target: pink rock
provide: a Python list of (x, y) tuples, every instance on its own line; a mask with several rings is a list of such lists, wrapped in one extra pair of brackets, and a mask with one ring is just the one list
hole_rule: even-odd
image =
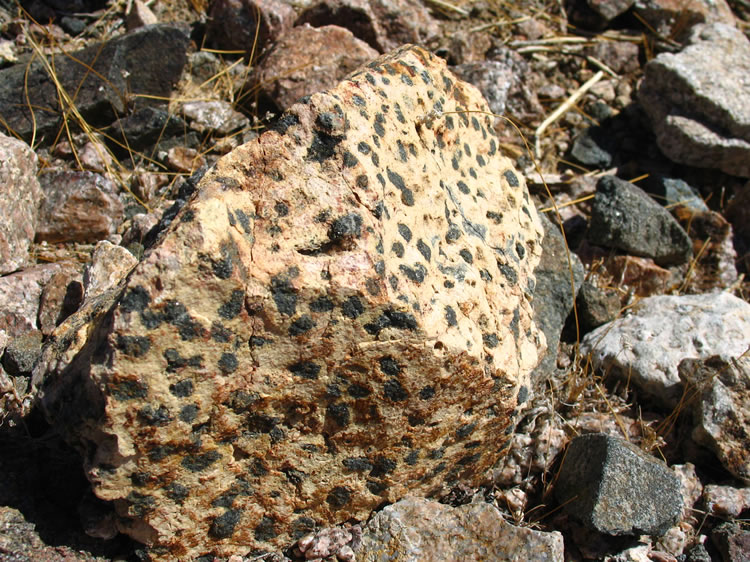
[(637, 295), (644, 296), (664, 293), (672, 282), (672, 275), (669, 271), (658, 266), (651, 259), (632, 256), (615, 256), (606, 262), (606, 269), (613, 277), (616, 284), (632, 287)]
[(706, 510), (712, 515), (720, 517), (738, 517), (742, 512), (750, 507), (750, 488), (746, 488), (740, 489), (728, 486), (708, 485), (704, 487), (703, 496), (703, 500)]
[(37, 166), (37, 158), (34, 152), (23, 142), (0, 133), (0, 274), (10, 273), (26, 265), (28, 261), (28, 250), (33, 239), (37, 221), (38, 207), (43, 194), (36, 178)]
[(257, 56), (265, 47), (269, 43), (273, 42), (285, 31), (291, 28), (295, 15), (293, 8), (287, 3), (277, 0), (218, 0), (213, 3), (210, 11), (207, 32), (210, 44), (220, 49), (233, 50), (244, 50), (249, 56), (252, 51)]
[(123, 206), (116, 194), (116, 186), (104, 176), (91, 172), (76, 172), (56, 170), (40, 176), (40, 182), (46, 198), (40, 210), (39, 219), (36, 235), (36, 241), (61, 242), (94, 242), (106, 238), (115, 231), (122, 219)]
[(259, 67), (257, 80), (261, 85), (262, 90), (280, 109), (285, 109), (293, 104), (299, 98), (331, 87), (356, 68), (378, 56), (377, 52), (362, 41), (356, 38), (349, 30), (334, 26), (314, 28), (307, 24), (294, 28), (282, 36), (273, 46)]
[(54, 263), (34, 266), (16, 273), (0, 278), (0, 331), (4, 330), (9, 337), (15, 337), (27, 331), (37, 328), (37, 317), (40, 305), (40, 300), (43, 289), (53, 276), (63, 268), (60, 264)]
[(81, 270), (80, 265), (70, 262), (59, 263), (61, 269), (53, 275), (42, 291), (38, 316), (39, 327), (44, 335), (49, 335), (57, 326), (78, 309), (83, 299), (83, 290)]

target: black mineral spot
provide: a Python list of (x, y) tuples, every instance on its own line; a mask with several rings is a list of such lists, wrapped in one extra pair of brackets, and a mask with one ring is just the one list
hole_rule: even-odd
[(120, 308), (126, 312), (131, 312), (135, 311), (142, 312), (148, 305), (150, 301), (150, 297), (144, 288), (140, 286), (137, 286), (128, 290), (120, 301)]
[(287, 275), (276, 275), (271, 280), (271, 294), (279, 313), (289, 316), (293, 316), (296, 312), (297, 294)]
[(459, 228), (454, 225), (451, 225), (447, 232), (445, 236), (446, 242), (451, 243), (455, 242), (460, 238), (462, 234)]
[(360, 299), (356, 296), (350, 296), (341, 306), (343, 315), (349, 318), (355, 319), (361, 315), (364, 311), (364, 307)]
[(389, 168), (386, 168), (386, 173), (389, 180), (395, 187), (401, 191), (405, 190), (406, 188), (405, 184), (401, 175), (396, 172), (391, 171)]
[(219, 342), (229, 342), (232, 336), (232, 332), (225, 327), (221, 322), (213, 321), (211, 328), (211, 336), (214, 341)]
[(498, 261), (497, 264), (500, 271), (508, 280), (512, 284), (517, 284), (518, 280), (517, 272), (510, 266), (506, 264), (502, 263)]
[(380, 113), (376, 113), (373, 128), (378, 136), (382, 138), (385, 134), (385, 130), (383, 125), (385, 122), (384, 116)]
[(264, 515), (254, 530), (254, 536), (257, 541), (270, 541), (279, 535), (275, 527), (275, 521), (270, 517)]
[(275, 211), (279, 217), (284, 217), (288, 215), (289, 213), (289, 207), (284, 203), (279, 201), (275, 203), (274, 208)]
[(325, 296), (320, 296), (315, 299), (310, 303), (310, 307), (311, 311), (320, 313), (321, 312), (327, 312), (333, 310), (334, 306), (333, 301), (329, 297)]
[(419, 251), (428, 263), (431, 261), (431, 249), (421, 238), (417, 242), (417, 247)]
[(239, 365), (237, 357), (232, 353), (224, 352), (218, 362), (218, 366), (221, 371), (225, 374), (229, 374), (235, 371)]
[(413, 450), (408, 453), (408, 454), (404, 459), (404, 461), (407, 465), (412, 466), (416, 465), (418, 461), (419, 457), (419, 450)]
[(117, 335), (116, 347), (126, 355), (134, 357), (140, 357), (146, 354), (150, 348), (150, 341), (148, 337), (140, 336), (129, 336)]
[(506, 170), (503, 174), (510, 187), (518, 187), (519, 185), (519, 181), (515, 173), (511, 170)]
[(177, 301), (171, 300), (166, 302), (163, 313), (164, 320), (169, 324), (177, 327), (180, 335), (183, 340), (191, 340), (196, 337), (199, 329), (198, 325), (190, 317), (185, 306)]
[(379, 261), (375, 263), (374, 268), (376, 273), (381, 277), (385, 275), (385, 263), (383, 260), (379, 260)]
[(455, 310), (451, 306), (445, 305), (445, 319), (449, 326), (457, 326), (457, 316)]
[(458, 160), (455, 155), (454, 155), (451, 160), (451, 163), (454, 170), (458, 171), (459, 169), (459, 165)]
[(473, 130), (479, 131), (480, 129), (480, 125), (478, 119), (474, 116), (473, 115), (471, 119), (472, 127), (475, 129)]
[(239, 522), (241, 518), (241, 510), (231, 509), (221, 515), (215, 518), (210, 526), (209, 533), (214, 539), (224, 539), (233, 535), (236, 526)]
[(457, 185), (460, 191), (464, 194), (470, 194), (470, 190), (465, 182), (458, 180)]
[(481, 457), (481, 453), (474, 453), (476, 454), (469, 455), (462, 458), (458, 461), (458, 465), (467, 466), (475, 464)]
[(358, 188), (363, 189), (367, 189), (369, 184), (369, 180), (368, 176), (364, 175), (359, 175), (356, 179), (356, 184)]
[(515, 248), (518, 255), (521, 260), (525, 257), (525, 250), (524, 246), (520, 243), (516, 243)]
[(280, 419), (263, 414), (251, 414), (246, 421), (246, 428), (252, 433), (257, 433), (267, 434), (271, 432), (278, 423)]
[(110, 392), (115, 399), (120, 401), (124, 401), (136, 399), (141, 399), (147, 397), (147, 386), (139, 380), (130, 380), (126, 379), (111, 383)]
[(337, 146), (345, 137), (338, 135), (334, 135), (321, 131), (314, 131), (313, 136), (313, 140), (306, 154), (306, 159), (321, 163), (333, 157)]
[(288, 128), (295, 125), (299, 125), (299, 119), (297, 115), (291, 114), (285, 114), (271, 125), (269, 129), (277, 132), (282, 135), (286, 134)]
[(351, 384), (348, 388), (348, 392), (350, 396), (356, 399), (364, 398), (368, 397), (371, 393), (370, 389), (364, 386), (357, 384)]
[(141, 517), (154, 509), (156, 503), (155, 499), (151, 496), (132, 491), (128, 495), (126, 499), (130, 502), (129, 513), (137, 517)]
[(195, 212), (191, 209), (189, 209), (184, 212), (180, 218), (181, 222), (185, 222), (187, 223), (192, 222), (195, 218)]
[(402, 264), (398, 266), (401, 272), (410, 280), (418, 284), (422, 283), (426, 277), (427, 271), (423, 265), (419, 263), (415, 263), (412, 267), (407, 266)]
[(425, 387), (424, 387), (420, 390), (419, 395), (420, 399), (425, 400), (431, 399), (431, 398), (435, 396), (435, 389), (431, 386), (427, 386)]
[(355, 167), (358, 163), (357, 159), (350, 151), (346, 151), (343, 156), (343, 163), (344, 167), (350, 168)]
[(379, 481), (369, 480), (366, 482), (366, 486), (371, 493), (375, 495), (381, 495), (387, 488), (386, 484)]
[(300, 361), (287, 367), (289, 371), (298, 376), (308, 379), (313, 380), (317, 379), (321, 369), (321, 366), (311, 361)]
[(328, 384), (326, 387), (326, 396), (333, 398), (337, 398), (341, 397), (342, 393), (340, 387), (336, 384)]
[(471, 150), (468, 144), (466, 143), (463, 144), (464, 149), (464, 153), (465, 152), (467, 156), (471, 156)]
[(491, 211), (487, 211), (486, 214), (486, 218), (492, 220), (495, 224), (499, 224), (502, 220), (503, 216), (502, 213), (499, 213)]
[(526, 402), (529, 396), (529, 392), (528, 388), (524, 385), (522, 385), (519, 390), (517, 400), (519, 404), (522, 404)]
[(366, 457), (349, 457), (342, 461), (343, 466), (348, 470), (354, 471), (358, 472), (369, 471), (373, 469), (373, 463), (369, 461)]
[(289, 329), (289, 336), (298, 336), (303, 334), (307, 332), (316, 326), (316, 324), (308, 314), (304, 314), (293, 321)]
[(189, 491), (187, 487), (176, 482), (172, 482), (167, 486), (165, 487), (166, 495), (177, 504), (181, 505), (188, 496), (189, 495)]
[(395, 402), (403, 401), (408, 398), (408, 394), (401, 384), (397, 379), (393, 378), (385, 382), (384, 389), (384, 393), (387, 398)]
[(328, 415), (341, 427), (345, 427), (349, 424), (350, 414), (349, 409), (347, 405), (342, 403), (337, 404), (332, 404), (328, 406), (326, 410)]
[(358, 144), (357, 148), (360, 153), (365, 155), (369, 153), (371, 150), (370, 146), (365, 142), (361, 140)]
[(459, 254), (462, 258), (467, 264), (472, 264), (473, 262), (473, 257), (471, 253), (466, 249), (460, 249)]
[(406, 121), (403, 114), (401, 109), (399, 103), (395, 103), (394, 106), (395, 113), (397, 118), (400, 123), (404, 124), (407, 122)]
[(154, 462), (159, 462), (168, 456), (173, 455), (176, 451), (176, 447), (169, 445), (160, 445), (152, 448), (147, 454), (149, 461)]
[(477, 153), (476, 159), (477, 163), (480, 167), (484, 167), (486, 163), (484, 158), (482, 155), (478, 154)]
[(366, 73), (365, 75), (365, 79), (373, 86), (377, 85), (376, 84), (376, 82), (374, 78), (371, 73)]
[(394, 291), (398, 289), (399, 284), (399, 280), (394, 274), (390, 275), (388, 281), (391, 287)]
[(453, 288), (455, 287), (455, 283), (452, 281), (446, 279), (445, 281), (444, 279), (443, 286), (446, 288)]
[(263, 346), (269, 343), (272, 343), (272, 340), (268, 339), (258, 336), (250, 336), (248, 343), (249, 347), (254, 348), (258, 348)]
[(197, 405), (193, 404), (190, 404), (185, 406), (180, 410), (179, 417), (180, 420), (187, 423), (190, 423), (194, 421), (197, 415), (199, 409)]
[(403, 258), (405, 250), (404, 245), (399, 242), (394, 242), (392, 245), (391, 250), (397, 257), (402, 258)]
[(425, 420), (421, 417), (417, 415), (411, 414), (410, 413), (407, 417), (408, 424), (412, 427), (414, 427), (425, 424)]
[(242, 309), (244, 301), (244, 290), (233, 290), (231, 295), (230, 300), (221, 305), (218, 310), (218, 314), (223, 318), (228, 320), (237, 316)]
[(193, 394), (194, 390), (193, 382), (189, 379), (185, 379), (173, 384), (169, 386), (170, 393), (177, 397), (183, 398), (191, 396)]
[(509, 324), (516, 341), (519, 337), (519, 329), (520, 313), (518, 307), (513, 312), (513, 317)]
[(362, 219), (360, 215), (356, 213), (350, 213), (334, 220), (329, 229), (328, 236), (331, 241), (336, 242), (346, 239), (353, 238), (357, 238), (361, 237)]
[(397, 141), (397, 146), (399, 154), (399, 158), (400, 158), (402, 162), (407, 162), (407, 154), (404, 146), (400, 139), (398, 140)]
[(457, 440), (462, 440), (469, 436), (473, 432), (476, 427), (476, 422), (469, 423), (461, 425), (456, 431), (456, 436)]
[(327, 503), (334, 509), (339, 509), (348, 504), (351, 498), (351, 491), (348, 487), (342, 486), (337, 486), (330, 491), (326, 499)]
[(311, 518), (302, 516), (295, 520), (292, 525), (292, 529), (291, 533), (292, 539), (297, 540), (308, 534), (315, 531), (316, 527), (315, 521)]
[(409, 243), (412, 237), (412, 233), (408, 226), (402, 223), (398, 223), (397, 228), (399, 233), (406, 242)]
[(189, 455), (183, 458), (181, 462), (181, 465), (192, 472), (201, 472), (210, 466), (220, 458), (222, 457), (219, 452), (214, 449), (203, 454), (195, 455)]
[(382, 477), (394, 471), (397, 465), (395, 461), (386, 457), (379, 456), (375, 458), (370, 474), (371, 477), (378, 478)]
[(235, 213), (242, 227), (246, 234), (251, 234), (252, 229), (248, 215), (240, 209), (235, 209)]
[(145, 425), (156, 426), (163, 426), (170, 422), (172, 419), (166, 406), (160, 405), (157, 409), (150, 405), (145, 405), (138, 413), (139, 422)]
[(487, 281), (488, 282), (493, 280), (493, 278), (489, 271), (486, 269), (481, 269), (480, 272), (480, 277), (483, 281)]
[(379, 359), (379, 362), (381, 371), (388, 375), (393, 376), (398, 376), (401, 372), (401, 368), (395, 360), (390, 356), (386, 356)]
[(494, 333), (486, 333), (482, 335), (483, 342), (486, 347), (493, 348), (497, 347), (499, 343), (498, 336)]
[(376, 278), (368, 278), (365, 283), (368, 293), (373, 296), (377, 296), (380, 294), (381, 290), (380, 284)]
[(353, 96), (352, 94), (352, 101), (353, 101), (355, 105), (362, 107), (366, 107), (366, 103), (365, 99), (358, 95), (354, 94)]
[(403, 73), (400, 76), (402, 82), (407, 85), (409, 86), (413, 86), (413, 82), (409, 76)]

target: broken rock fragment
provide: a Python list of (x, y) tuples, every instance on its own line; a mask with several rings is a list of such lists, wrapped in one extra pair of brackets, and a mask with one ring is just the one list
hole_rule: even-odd
[[(441, 60), (416, 47), (405, 47), (368, 65), (337, 86), (290, 107), (272, 130), (226, 155), (201, 179), (195, 194), (128, 277), (125, 288), (85, 330), (77, 318), (95, 309), (82, 310), (60, 326), (54, 341), (63, 359), (51, 360), (49, 348), (34, 381), (43, 381), (43, 404), (51, 420), (87, 452), (87, 473), (97, 497), (115, 502), (120, 529), (149, 546), (155, 559), (190, 559), (276, 549), (319, 528), (366, 517), (379, 505), (410, 495), (432, 495), (459, 481), (476, 484), (501, 454), (518, 395), (528, 395), (528, 376), (544, 346), (544, 337), (534, 324), (529, 300), (541, 249), (541, 226), (522, 179), (500, 152), (485, 101), (474, 87), (457, 80)], [(66, 323), (78, 336), (64, 337)]]

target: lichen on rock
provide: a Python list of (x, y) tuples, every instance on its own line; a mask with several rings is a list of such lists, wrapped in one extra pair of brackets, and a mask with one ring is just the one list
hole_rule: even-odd
[(367, 517), (372, 509), (410, 494), (429, 496), (458, 481), (476, 484), (502, 454), (518, 396), (545, 345), (532, 317), (533, 270), (539, 260), (542, 229), (522, 179), (500, 151), (486, 103), (474, 87), (455, 79), (440, 59), (409, 45), (374, 61), (334, 88), (302, 99), (283, 115), (272, 130), (226, 155), (203, 178), (195, 195), (130, 275), (111, 307), (105, 307), (74, 360), (46, 361), (42, 402), (52, 421), (86, 451), (87, 473), (97, 497), (115, 502), (121, 530), (149, 545), (154, 558), (187, 559), (206, 554), (225, 555), (278, 548), (318, 527)]

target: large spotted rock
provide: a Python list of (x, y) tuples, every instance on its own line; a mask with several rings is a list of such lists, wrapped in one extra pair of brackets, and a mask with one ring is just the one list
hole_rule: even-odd
[(374, 507), (410, 494), (429, 496), (458, 481), (477, 482), (501, 455), (517, 401), (527, 395), (528, 376), (545, 344), (531, 317), (532, 272), (540, 257), (541, 227), (522, 180), (500, 152), (485, 101), (474, 87), (457, 80), (439, 59), (418, 48), (406, 47), (373, 62), (330, 91), (319, 93), (291, 107), (273, 130), (227, 155), (201, 180), (197, 193), (131, 275), (97, 326), (55, 340), (67, 358), (48, 373), (43, 402), (52, 418), (85, 450), (88, 475), (99, 498), (114, 501), (121, 529), (150, 546), (154, 558), (176, 559), (274, 549), (318, 526), (366, 518)]

